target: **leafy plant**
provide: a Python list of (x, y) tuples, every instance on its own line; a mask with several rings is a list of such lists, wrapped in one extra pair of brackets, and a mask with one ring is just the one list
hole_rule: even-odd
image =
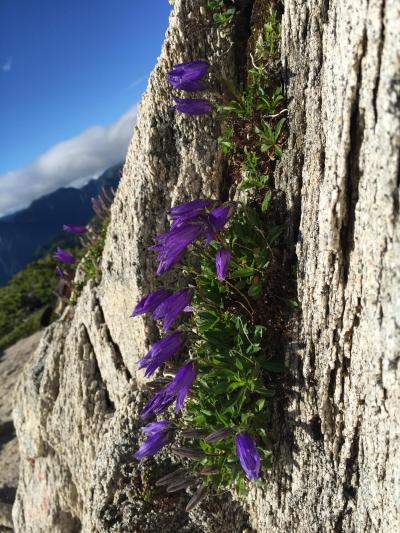
[(260, 141), (260, 145), (261, 151), (265, 153), (267, 152), (270, 158), (273, 159), (275, 155), (280, 157), (282, 154), (282, 150), (281, 135), (283, 126), (286, 120), (285, 118), (281, 118), (275, 126), (271, 125), (268, 121), (263, 120), (260, 127), (256, 127), (255, 130), (259, 137)]
[(100, 265), (108, 227), (110, 219), (109, 216), (99, 222), (88, 246), (82, 262), (82, 267), (86, 275), (86, 279), (97, 279), (101, 274)]
[(256, 60), (261, 61), (270, 58), (275, 58), (279, 57), (281, 33), (281, 23), (279, 22), (277, 12), (273, 10), (264, 26), (262, 34), (256, 46)]
[(208, 0), (208, 7), (214, 11), (213, 16), (214, 21), (217, 25), (221, 26), (225, 26), (231, 22), (236, 12), (236, 9), (232, 2), (221, 0)]
[(238, 94), (237, 99), (233, 100), (227, 104), (222, 105), (217, 109), (222, 119), (224, 119), (232, 115), (240, 119), (249, 119), (253, 116), (255, 109), (254, 99), (253, 95), (251, 91), (244, 91)]
[(280, 106), (281, 106), (284, 100), (281, 87), (277, 87), (274, 91), (271, 97), (264, 95), (264, 91), (260, 91), (261, 94), (256, 106), (257, 110), (259, 110), (268, 114), (275, 114)]
[(5, 286), (0, 288), (0, 350), (9, 346), (21, 339), (34, 333), (49, 323), (55, 318), (53, 312), (56, 300), (52, 287), (56, 284), (57, 278), (54, 271), (54, 264), (50, 254), (44, 258), (29, 264), (25, 270), (15, 275)]
[(234, 132), (233, 128), (228, 126), (224, 131), (222, 136), (219, 140), (220, 145), (222, 146), (222, 150), (225, 156), (226, 155), (230, 155), (233, 153), (234, 149), (234, 145), (233, 138)]

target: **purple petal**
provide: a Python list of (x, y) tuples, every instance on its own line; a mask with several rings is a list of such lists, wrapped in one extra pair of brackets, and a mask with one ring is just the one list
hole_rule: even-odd
[(191, 61), (175, 65), (168, 75), (168, 81), (173, 88), (191, 92), (201, 90), (203, 87), (202, 80), (207, 73), (210, 64), (205, 61), (201, 61)]
[(182, 408), (191, 386), (196, 377), (196, 371), (193, 363), (189, 363), (179, 369), (174, 379), (169, 386), (171, 391), (173, 391), (176, 395), (176, 412), (179, 412)]
[(176, 411), (179, 412), (182, 408), (191, 386), (196, 377), (196, 371), (193, 363), (188, 363), (179, 369), (174, 379), (166, 386), (156, 393), (150, 401), (146, 405), (141, 414), (141, 418), (147, 418), (153, 415), (157, 415), (164, 411), (176, 398)]
[(177, 217), (184, 215), (188, 213), (193, 213), (193, 211), (203, 210), (206, 208), (211, 206), (214, 202), (208, 199), (197, 199), (177, 205), (167, 211), (172, 218)]
[(137, 459), (142, 459), (143, 457), (147, 457), (152, 456), (170, 442), (171, 436), (169, 432), (162, 431), (152, 435), (141, 445), (139, 449), (133, 456)]
[(56, 252), (53, 257), (53, 258), (60, 261), (68, 264), (72, 264), (75, 262), (75, 258), (73, 255), (59, 247), (58, 246)]
[(165, 420), (161, 420), (156, 422), (152, 422), (148, 424), (144, 427), (142, 429), (143, 432), (149, 436), (151, 436), (170, 427), (171, 425), (170, 421)]
[(218, 280), (223, 281), (227, 274), (232, 256), (230, 250), (227, 248), (221, 248), (216, 255), (216, 268)]
[(157, 236), (155, 239), (158, 244), (154, 247), (158, 254), (159, 266), (157, 270), (157, 274), (160, 274), (164, 272), (180, 261), (187, 246), (197, 239), (200, 235), (202, 231), (201, 225), (187, 224), (174, 229)]
[(171, 292), (163, 289), (154, 292), (147, 295), (141, 299), (134, 309), (131, 315), (133, 317), (146, 313), (152, 312), (167, 298), (171, 295)]
[(153, 397), (146, 405), (140, 414), (141, 417), (145, 419), (149, 417), (154, 414), (157, 415), (164, 411), (174, 400), (174, 395), (168, 394), (167, 387), (165, 387), (157, 392)]
[(168, 331), (174, 323), (180, 314), (184, 311), (185, 307), (191, 303), (192, 297), (192, 292), (188, 289), (183, 289), (174, 293), (170, 296), (159, 306), (158, 306), (153, 315), (153, 319), (164, 319), (164, 331)]
[(236, 440), (236, 448), (238, 457), (242, 467), (245, 472), (248, 479), (250, 480), (254, 480), (258, 479), (260, 471), (260, 457), (253, 438), (250, 434), (246, 433), (242, 433), (237, 435)]
[(146, 368), (145, 376), (149, 376), (153, 374), (156, 369), (171, 358), (176, 353), (183, 348), (186, 342), (185, 336), (180, 332), (175, 332), (170, 335), (161, 339), (153, 344), (151, 348), (144, 358), (140, 359), (138, 362), (140, 368)]
[(191, 116), (195, 116), (209, 113), (212, 111), (213, 107), (207, 100), (203, 99), (183, 99), (174, 97), (175, 104), (172, 108), (178, 111)]

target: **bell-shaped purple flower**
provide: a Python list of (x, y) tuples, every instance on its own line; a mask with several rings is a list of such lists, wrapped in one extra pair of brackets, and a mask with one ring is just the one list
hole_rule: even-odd
[(168, 209), (168, 214), (173, 218), (181, 216), (186, 214), (195, 211), (203, 210), (213, 204), (213, 200), (207, 199), (196, 199), (191, 201), (180, 204)]
[(141, 414), (142, 418), (147, 418), (153, 414), (157, 415), (164, 411), (176, 398), (176, 412), (179, 412), (182, 408), (191, 386), (196, 377), (196, 371), (193, 363), (189, 363), (179, 369), (174, 379), (165, 387), (155, 394), (153, 398), (147, 403)]
[(253, 438), (250, 434), (246, 433), (241, 433), (236, 436), (236, 449), (239, 460), (242, 467), (245, 472), (248, 479), (250, 480), (254, 480), (258, 479), (260, 471), (260, 457)]
[(151, 376), (159, 366), (167, 361), (185, 345), (186, 339), (184, 335), (180, 332), (174, 332), (174, 333), (157, 341), (151, 348), (144, 358), (138, 361), (139, 368), (146, 368), (145, 376)]
[(223, 281), (227, 274), (232, 256), (230, 250), (225, 247), (220, 249), (219, 249), (216, 255), (216, 266), (217, 276), (218, 280)]
[(166, 421), (161, 421), (155, 423), (149, 424), (142, 430), (149, 435), (146, 441), (141, 445), (139, 449), (134, 455), (135, 458), (139, 460), (144, 457), (148, 457), (152, 456), (160, 450), (171, 441), (171, 433), (168, 429), (170, 425), (170, 423)]
[(206, 208), (210, 207), (214, 203), (212, 200), (202, 199), (198, 199), (191, 201), (187, 202), (174, 207), (168, 210), (168, 212), (172, 220), (171, 229), (178, 227), (185, 223), (192, 222), (192, 223), (196, 222), (202, 224), (206, 221)]
[(131, 317), (133, 317), (150, 312), (154, 312), (157, 307), (167, 298), (171, 295), (171, 292), (163, 289), (161, 289), (147, 295), (141, 299), (132, 312)]
[(220, 232), (226, 224), (232, 215), (234, 211), (235, 205), (234, 203), (226, 203), (216, 207), (209, 213), (208, 218), (208, 227), (206, 231), (206, 239), (207, 243), (211, 242), (215, 238), (216, 234)]
[(160, 274), (166, 271), (178, 262), (180, 261), (187, 246), (197, 239), (200, 235), (202, 230), (201, 226), (193, 224), (187, 224), (170, 230), (156, 237), (158, 244), (151, 248), (158, 253), (159, 266), (157, 270), (157, 274)]
[(178, 291), (172, 294), (159, 305), (153, 314), (153, 319), (164, 319), (164, 331), (168, 331), (175, 322), (178, 317), (191, 302), (193, 296), (190, 290), (186, 288)]
[(150, 436), (155, 434), (170, 427), (171, 425), (170, 421), (165, 420), (161, 420), (156, 422), (152, 422), (143, 427), (142, 430), (146, 435)]
[(68, 225), (64, 224), (63, 226), (63, 230), (70, 233), (77, 234), (83, 234), (87, 232), (87, 228), (86, 226), (74, 225)]
[(182, 63), (175, 65), (168, 75), (168, 81), (173, 88), (191, 92), (201, 90), (203, 87), (202, 81), (207, 73), (209, 66), (209, 62), (199, 60)]
[(75, 257), (70, 253), (66, 251), (59, 247), (58, 246), (56, 252), (53, 257), (53, 258), (62, 262), (69, 264), (73, 264), (75, 261)]
[(213, 108), (211, 104), (207, 100), (203, 99), (186, 99), (178, 98), (174, 97), (175, 104), (172, 108), (178, 111), (191, 116), (195, 116), (210, 113)]

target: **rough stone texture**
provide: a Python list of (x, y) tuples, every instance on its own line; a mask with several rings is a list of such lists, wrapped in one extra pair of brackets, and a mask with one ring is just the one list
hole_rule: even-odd
[(273, 470), (268, 491), (253, 493), (250, 498), (254, 526), (258, 531), (329, 532), (400, 532), (400, 236), (399, 213), (400, 91), (400, 3), (396, 0), (320, 1), (286, 0), (283, 21), (283, 57), (289, 104), (290, 139), (279, 172), (278, 186), (286, 192), (293, 236), (296, 237), (296, 219), (301, 208), (301, 218), (297, 242), (299, 296), (302, 309), (302, 339), (305, 349), (288, 351), (288, 362), (296, 381), (294, 393), (287, 406), (287, 426), (281, 437), (278, 461)]
[(12, 419), (12, 410), (14, 406), (14, 391), (17, 380), (26, 362), (38, 345), (42, 332), (38, 332), (33, 335), (16, 343), (16, 344), (5, 350), (0, 356), (0, 374), (1, 378), (0, 389), (0, 532), (13, 530), (11, 515), (12, 506), (17, 488), (18, 480), (19, 461), (18, 444)]
[[(398, 34), (400, 7), (397, 0), (340, 0), (286, 0), (283, 21), (283, 63), (288, 97), (290, 136), (275, 182), (285, 195), (288, 209), (288, 250), (297, 243), (299, 295), (303, 312), (299, 319), (300, 341), (287, 347), (287, 360), (295, 384), (287, 403), (274, 463), (266, 490), (253, 490), (246, 503), (255, 532), (392, 532), (400, 530), (400, 399), (399, 376), (400, 247), (399, 243), (400, 49)], [(141, 294), (154, 287), (154, 262), (146, 250), (151, 235), (165, 227), (164, 209), (179, 199), (218, 192), (223, 168), (217, 152), (218, 127), (210, 116), (189, 120), (169, 110), (171, 92), (164, 79), (171, 64), (193, 58), (207, 58), (226, 74), (232, 75), (234, 49), (217, 35), (206, 10), (206, 0), (177, 0), (161, 58), (151, 77), (112, 212), (112, 220), (103, 259), (103, 278), (99, 286), (86, 286), (75, 308), (71, 308), (48, 330), (21, 381), (15, 419), (22, 457), (19, 487), (13, 513), (16, 532), (41, 532), (218, 531), (241, 532), (249, 528), (238, 504), (230, 502), (228, 496), (208, 503), (210, 512), (195, 511), (190, 517), (182, 511), (183, 498), (148, 497), (144, 474), (130, 463), (138, 434), (137, 410), (142, 400), (141, 380), (134, 363), (145, 351), (154, 332), (146, 321), (126, 319), (132, 306)], [(155, 475), (166, 466), (162, 463), (148, 463)]]

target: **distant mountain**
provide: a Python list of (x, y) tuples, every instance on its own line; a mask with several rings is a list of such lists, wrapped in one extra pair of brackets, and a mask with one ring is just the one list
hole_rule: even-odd
[(98, 179), (92, 180), (80, 189), (72, 188), (62, 188), (35, 201), (27, 208), (18, 212), (0, 219), (0, 286), (4, 285), (13, 275), (21, 270), (31, 261), (39, 257), (46, 248), (62, 230), (62, 224), (87, 224), (94, 215), (91, 204), (91, 198), (98, 195), (102, 187), (111, 188), (117, 188), (122, 168), (122, 163), (107, 170)]

